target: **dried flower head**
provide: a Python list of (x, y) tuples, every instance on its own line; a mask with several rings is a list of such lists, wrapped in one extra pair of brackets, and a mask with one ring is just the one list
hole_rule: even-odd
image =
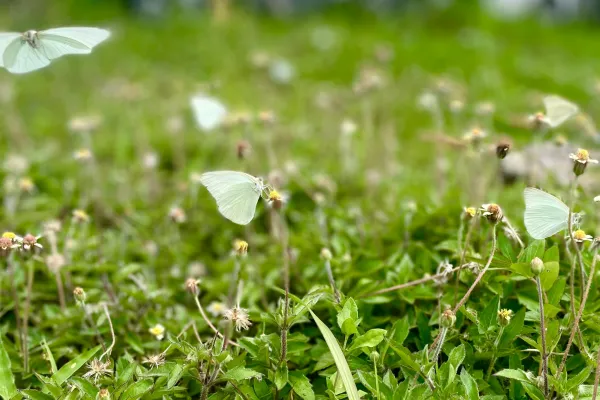
[(246, 256), (247, 254), (248, 248), (248, 244), (245, 240), (235, 239), (233, 245), (233, 249), (235, 253), (239, 256)]
[(187, 219), (186, 213), (185, 212), (182, 208), (174, 206), (169, 211), (168, 215), (171, 220), (178, 224), (185, 223)]
[(210, 313), (215, 317), (223, 315), (227, 309), (224, 303), (216, 301), (213, 301), (208, 305), (207, 310)]
[(100, 399), (104, 399), (106, 400), (110, 398), (110, 393), (108, 389), (107, 388), (103, 388), (98, 392), (98, 396)]
[(55, 234), (61, 231), (62, 225), (60, 221), (58, 220), (48, 220), (50, 221), (46, 221), (43, 225), (43, 229), (44, 235)]
[(199, 285), (201, 281), (197, 279), (193, 278), (188, 278), (185, 283), (185, 286), (186, 290), (193, 294), (194, 296), (198, 296), (200, 291), (199, 290)]
[(110, 367), (110, 361), (104, 362), (96, 358), (87, 364), (88, 370), (83, 376), (85, 378), (92, 378), (95, 384), (100, 379), (105, 376), (112, 375), (114, 371)]
[(481, 211), (483, 212), (482, 215), (487, 218), (487, 220), (494, 224), (502, 221), (503, 217), (503, 212), (499, 205), (491, 203), (493, 204), (486, 204), (482, 205)]
[(575, 230), (572, 235), (575, 242), (578, 243), (582, 243), (585, 241), (592, 241), (593, 239), (592, 235), (587, 235), (585, 231), (584, 231), (580, 229), (579, 230)]
[(237, 142), (236, 147), (236, 152), (238, 159), (242, 160), (248, 158), (251, 153), (252, 147), (250, 143), (246, 140), (241, 140)]
[(453, 272), (454, 266), (445, 259), (439, 264), (436, 270), (436, 275), (441, 275), (440, 277), (434, 280), (436, 284), (440, 285), (443, 284), (447, 283), (448, 279), (448, 275), (449, 275)]
[(46, 257), (45, 262), (49, 270), (55, 274), (59, 272), (61, 268), (65, 266), (66, 264), (66, 260), (64, 256), (60, 254), (56, 253), (50, 255)]
[(40, 236), (34, 236), (31, 234), (26, 234), (21, 240), (22, 248), (27, 251), (35, 249), (33, 248), (43, 249), (43, 246), (37, 241), (42, 237)]
[(456, 316), (452, 310), (451, 309), (447, 309), (442, 313), (441, 318), (441, 326), (445, 328), (449, 328), (453, 327), (456, 321)]
[(74, 222), (79, 223), (84, 223), (89, 222), (90, 218), (88, 214), (83, 210), (79, 209), (77, 209), (72, 212), (73, 220)]
[(157, 324), (155, 325), (149, 329), (149, 331), (157, 340), (161, 340), (164, 338), (165, 332), (165, 328), (162, 324)]
[(165, 363), (165, 354), (163, 353), (160, 353), (151, 355), (148, 356), (143, 358), (142, 363), (145, 364), (149, 364), (151, 369), (156, 368)]
[(258, 113), (258, 120), (263, 123), (266, 124), (273, 124), (276, 120), (275, 113), (271, 110), (265, 110)]
[(3, 255), (7, 255), (10, 251), (11, 250), (20, 247), (19, 243), (14, 243), (13, 239), (3, 236), (1, 237), (0, 238), (0, 254)]
[(242, 330), (248, 330), (252, 323), (250, 322), (247, 310), (236, 306), (230, 309), (226, 310), (223, 314), (224, 318), (229, 321), (233, 322), (238, 332)]
[(477, 275), (478, 275), (481, 270), (482, 265), (476, 262), (470, 262), (466, 264), (465, 268), (469, 270), (472, 274)]
[(573, 161), (574, 159), (574, 164), (573, 171), (576, 176), (580, 176), (584, 173), (588, 163), (592, 163), (597, 164), (599, 160), (591, 159), (588, 151), (584, 149), (579, 149), (576, 154), (571, 153), (569, 156)]
[(499, 325), (503, 326), (507, 326), (510, 322), (511, 319), (513, 315), (513, 311), (509, 309), (502, 309), (498, 311), (498, 321)]

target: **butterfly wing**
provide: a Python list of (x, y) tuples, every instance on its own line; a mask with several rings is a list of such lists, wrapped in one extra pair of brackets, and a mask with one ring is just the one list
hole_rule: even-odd
[(224, 120), (227, 114), (227, 108), (219, 101), (217, 99), (202, 95), (198, 95), (191, 98), (191, 106), (197, 123), (200, 128), (205, 131), (210, 131), (218, 127)]
[(50, 61), (39, 49), (35, 49), (25, 41), (20, 39), (11, 41), (3, 53), (3, 63), (5, 68), (11, 73), (20, 74), (27, 73), (42, 68), (48, 65)]
[(37, 34), (40, 40), (40, 49), (48, 59), (52, 60), (68, 54), (89, 54), (95, 46), (107, 39), (110, 35), (110, 31), (98, 28), (81, 27), (67, 27), (63, 28), (57, 28), (41, 31)]
[(220, 213), (228, 219), (235, 223), (242, 225), (246, 225), (253, 219), (255, 211), (256, 205), (260, 197), (259, 181), (251, 175), (240, 172), (232, 171), (216, 171), (202, 174), (200, 181), (208, 190), (215, 199)]
[(525, 210), (524, 219), (526, 228), (529, 234), (535, 239), (541, 240), (551, 236), (567, 228), (568, 224), (569, 209), (564, 203), (554, 196), (541, 190), (534, 188), (526, 188), (524, 192), (525, 202)]
[(553, 127), (557, 127), (579, 112), (579, 107), (575, 104), (567, 100), (555, 95), (545, 96), (543, 100), (546, 111), (546, 117), (550, 126)]
[(9, 45), (14, 41), (16, 41), (20, 42), (21, 41), (21, 37), (22, 35), (18, 33), (8, 32), (10, 33), (0, 33), (0, 66), (4, 66), (4, 60), (3, 62), (4, 54)]

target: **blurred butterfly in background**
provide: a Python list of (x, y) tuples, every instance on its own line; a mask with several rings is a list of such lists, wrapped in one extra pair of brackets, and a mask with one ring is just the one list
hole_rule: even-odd
[[(524, 220), (527, 231), (534, 239), (542, 240), (568, 228), (569, 207), (556, 197), (539, 189), (529, 187), (524, 190), (525, 206)], [(579, 219), (579, 214), (573, 214), (574, 223), (577, 223)]]
[(211, 172), (203, 173), (200, 178), (200, 182), (207, 188), (210, 193), (216, 200), (219, 212), (225, 217), (236, 224), (246, 225), (253, 219), (258, 201), (262, 195), (264, 190), (271, 187), (264, 184), (262, 180), (246, 173), (234, 171), (215, 171)]
[(55, 28), (42, 31), (29, 30), (23, 33), (0, 33), (0, 66), (15, 74), (21, 74), (40, 69), (50, 64), (52, 60), (68, 54), (89, 54), (95, 46), (107, 39), (110, 35), (109, 31), (100, 28), (80, 27), (67, 27), (63, 28)]
[(579, 107), (575, 104), (557, 95), (544, 96), (543, 101), (546, 112), (543, 120), (551, 127), (553, 128), (557, 127), (579, 112)]
[(197, 124), (200, 129), (206, 132), (212, 131), (221, 125), (224, 121), (227, 115), (227, 109), (218, 99), (201, 94), (192, 97), (190, 102), (195, 119)]

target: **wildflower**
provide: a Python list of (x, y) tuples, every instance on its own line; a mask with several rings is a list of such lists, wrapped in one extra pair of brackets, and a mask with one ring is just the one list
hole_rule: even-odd
[(33, 247), (36, 247), (43, 250), (43, 246), (37, 241), (42, 237), (40, 236), (34, 236), (30, 234), (26, 234), (22, 239), (21, 242), (23, 249), (27, 251), (33, 249)]
[(533, 272), (534, 276), (538, 276), (543, 272), (544, 268), (544, 263), (539, 257), (535, 257), (530, 263), (532, 274)]
[(60, 221), (58, 220), (49, 220), (43, 224), (43, 229), (44, 235), (55, 234), (59, 232), (60, 232), (62, 225)]
[(148, 330), (157, 340), (162, 340), (164, 337), (165, 332), (165, 328), (164, 326), (160, 324), (157, 324)]
[(351, 120), (347, 119), (344, 119), (341, 124), (340, 126), (340, 130), (343, 136), (351, 136), (356, 132), (357, 128), (356, 124)]
[(46, 257), (45, 261), (47, 266), (50, 271), (56, 274), (60, 269), (66, 265), (66, 260), (64, 256), (60, 254), (56, 253), (57, 254), (52, 254)]
[(491, 223), (497, 223), (502, 221), (503, 217), (502, 209), (496, 204), (486, 204), (482, 205), (481, 211), (483, 211), (482, 215), (488, 219)]
[(453, 327), (456, 321), (456, 317), (452, 310), (451, 309), (447, 309), (442, 313), (441, 318), (441, 326), (445, 328), (449, 328)]
[(573, 171), (576, 176), (580, 176), (584, 173), (588, 163), (592, 163), (597, 164), (599, 160), (591, 159), (588, 151), (584, 149), (579, 149), (576, 154), (570, 154), (569, 156), (574, 162), (574, 166)]
[(247, 310), (236, 306), (230, 309), (226, 310), (223, 314), (225, 319), (234, 323), (237, 331), (248, 330), (252, 323), (250, 322)]
[(86, 365), (89, 370), (82, 376), (85, 378), (92, 378), (95, 384), (101, 378), (108, 375), (112, 375), (113, 371), (110, 367), (110, 360), (105, 363), (98, 359), (94, 359)]
[(187, 219), (185, 212), (182, 208), (178, 207), (172, 207), (169, 211), (169, 218), (178, 224), (185, 223)]
[(499, 159), (504, 159), (507, 155), (510, 150), (511, 146), (511, 142), (505, 139), (504, 139), (500, 141), (499, 141), (496, 146), (496, 154)]
[(477, 213), (477, 209), (474, 207), (464, 207), (462, 216), (464, 220), (469, 220), (475, 217)]
[(246, 256), (247, 254), (248, 248), (248, 244), (245, 240), (236, 239), (233, 244), (234, 252), (239, 256)]
[(149, 364), (151, 369), (157, 367), (164, 364), (165, 362), (165, 357), (164, 353), (160, 353), (152, 355), (143, 358), (142, 363), (147, 364)]
[(106, 399), (104, 400), (110, 399), (110, 393), (108, 389), (106, 388), (102, 388), (98, 393), (98, 398), (101, 399)]
[(455, 99), (453, 100), (451, 100), (449, 104), (449, 108), (452, 113), (460, 113), (464, 108), (465, 103), (461, 100)]
[(225, 304), (221, 302), (216, 301), (212, 301), (208, 306), (206, 310), (214, 316), (218, 316), (223, 315), (226, 310)]
[(417, 103), (420, 108), (427, 111), (431, 111), (437, 109), (438, 107), (438, 101), (437, 96), (433, 93), (429, 91), (426, 91), (419, 96), (417, 100)]
[(86, 212), (80, 209), (77, 209), (72, 212), (73, 220), (74, 222), (79, 223), (84, 223), (89, 222), (90, 217), (89, 216)]
[(322, 248), (320, 254), (321, 258), (322, 258), (327, 261), (330, 261), (332, 258), (333, 257), (331, 251), (327, 248)]
[(188, 278), (185, 283), (185, 286), (186, 290), (193, 294), (194, 296), (198, 296), (199, 292), (199, 285), (201, 281), (197, 279), (193, 278)]
[(0, 254), (5, 255), (7, 255), (10, 251), (11, 250), (20, 247), (20, 245), (14, 243), (13, 239), (3, 236), (1, 237), (0, 238)]
[(475, 127), (467, 131), (463, 136), (463, 138), (466, 142), (471, 143), (475, 146), (479, 144), (487, 135), (487, 133), (481, 129), (477, 127)]
[(236, 152), (238, 159), (242, 160), (248, 158), (251, 152), (252, 148), (251, 143), (246, 140), (240, 140), (236, 145)]
[(506, 309), (502, 309), (500, 310), (499, 310), (497, 315), (498, 317), (498, 324), (504, 327), (508, 325), (513, 315), (513, 314), (512, 310)]
[(153, 152), (148, 152), (143, 155), (143, 158), (142, 163), (144, 168), (150, 170), (154, 169), (158, 166), (159, 162), (159, 157), (157, 153)]
[(25, 157), (15, 154), (8, 155), (3, 164), (5, 171), (9, 172), (16, 175), (21, 175), (25, 173), (29, 167), (29, 162)]
[(35, 186), (33, 182), (30, 178), (24, 177), (26, 178), (21, 178), (19, 181), (19, 188), (21, 192), (28, 193), (32, 193), (35, 188)]
[(268, 200), (270, 205), (271, 204), (274, 209), (278, 210), (282, 207), (284, 202), (284, 198), (282, 196), (279, 192), (275, 190), (271, 190), (268, 195)]
[(576, 243), (582, 243), (585, 241), (592, 241), (593, 239), (592, 235), (587, 235), (585, 231), (584, 231), (580, 229), (579, 230), (575, 230), (572, 234), (573, 238)]
[(92, 157), (92, 152), (88, 149), (83, 148), (85, 149), (80, 149), (74, 152), (73, 154), (73, 158), (78, 161), (87, 161), (91, 159)]
[(537, 112), (537, 113), (529, 116), (528, 119), (529, 124), (532, 130), (540, 130), (545, 127), (548, 126), (548, 120), (544, 113), (540, 112)]
[(75, 298), (78, 303), (84, 303), (87, 297), (85, 292), (83, 288), (79, 287), (76, 287), (73, 291), (74, 296)]

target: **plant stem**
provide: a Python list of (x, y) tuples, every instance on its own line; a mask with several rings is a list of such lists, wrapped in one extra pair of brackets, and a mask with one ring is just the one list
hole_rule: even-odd
[[(412, 281), (391, 287), (382, 289), (359, 297), (363, 298), (370, 297), (377, 295), (397, 290), (401, 290), (410, 287), (414, 286), (431, 281), (437, 279), (441, 278), (447, 275), (447, 273), (440, 273), (435, 275), (429, 276)], [(463, 266), (456, 267), (451, 271), (453, 272), (459, 271), (465, 267), (465, 265), (461, 265)]]
[[(596, 369), (593, 390), (592, 400), (596, 400), (597, 396), (598, 388), (600, 381), (600, 347), (597, 352)], [(590, 274), (590, 279), (591, 281), (592, 277)]]
[(568, 357), (575, 333), (578, 329), (580, 320), (582, 316), (589, 293), (595, 270), (598, 257), (598, 249), (597, 247), (594, 253), (592, 264), (590, 271), (590, 279), (588, 279), (578, 312), (574, 322), (573, 328), (570, 335), (560, 364), (556, 374), (557, 380), (559, 380), (562, 371), (565, 366), (567, 357)]
[(330, 260), (325, 260), (325, 267), (330, 285), (333, 291), (335, 300), (338, 305), (341, 301), (341, 297), (336, 285), (333, 275), (331, 267), (331, 263)]
[(487, 371), (485, 380), (488, 381), (490, 378), (493, 371), (493, 369), (496, 360), (498, 347), (505, 328), (505, 326), (501, 325), (498, 333), (494, 342), (494, 345), (490, 362), (490, 364)]
[(378, 400), (380, 399), (380, 395), (379, 382), (377, 372), (377, 362), (375, 358), (373, 360), (374, 370), (376, 389), (376, 399)]
[(65, 311), (66, 307), (64, 288), (60, 271), (59, 269), (57, 272), (56, 270), (55, 277), (56, 281), (59, 300), (60, 307), (63, 312)]
[(238, 283), (241, 267), (241, 262), (239, 256), (235, 256), (234, 267), (228, 293), (228, 301), (227, 306), (230, 308), (234, 306), (235, 289), (238, 285)]
[(433, 361), (437, 362), (439, 356), (447, 335), (448, 329), (447, 327), (442, 327), (438, 336), (439, 338), (437, 346), (435, 349), (434, 354), (432, 358)]
[(107, 304), (103, 304), (103, 309), (108, 320), (111, 334), (112, 342), (110, 346), (107, 349), (99, 358), (101, 360), (104, 356), (108, 356), (110, 358), (111, 353), (114, 347), (116, 342), (116, 338), (110, 314), (106, 305)]
[[(470, 243), (471, 236), (477, 220), (476, 218), (472, 218), (469, 225), (466, 235), (464, 244), (462, 248), (461, 256), (459, 264), (461, 266), (463, 265), (466, 257), (466, 253)], [(456, 276), (455, 282), (454, 299), (455, 304), (458, 299), (458, 290), (460, 279), (460, 269)]]
[(548, 370), (546, 350), (546, 336), (545, 323), (544, 306), (543, 291), (540, 278), (538, 275), (536, 279), (540, 312), (540, 327), (541, 333), (542, 349), (541, 353), (543, 374), (544, 388), (544, 393), (547, 398), (549, 394), (548, 379)]
[(31, 304), (32, 289), (34, 277), (34, 265), (32, 260), (27, 261), (27, 276), (26, 295), (26, 299), (23, 320), (23, 352), (24, 368), (26, 372), (29, 372), (29, 357), (28, 336), (28, 332), (29, 316)]

